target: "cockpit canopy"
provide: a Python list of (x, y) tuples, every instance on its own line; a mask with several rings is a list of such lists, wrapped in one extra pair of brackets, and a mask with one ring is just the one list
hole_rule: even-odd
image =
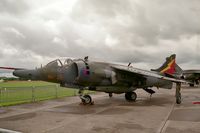
[(55, 68), (63, 66), (62, 62), (58, 59), (55, 60), (50, 62), (44, 67), (49, 68)]
[(68, 66), (73, 63), (79, 61), (83, 61), (84, 63), (84, 60), (82, 59), (74, 59), (68, 58), (64, 60), (60, 59), (62, 60), (58, 59), (57, 59), (48, 63), (48, 64), (44, 66), (47, 68), (55, 68), (59, 67)]

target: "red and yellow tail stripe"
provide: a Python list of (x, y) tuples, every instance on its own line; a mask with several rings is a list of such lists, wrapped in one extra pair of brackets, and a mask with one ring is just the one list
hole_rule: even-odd
[(176, 65), (175, 59), (172, 59), (167, 65), (167, 67), (162, 70), (161, 73), (174, 74), (175, 72), (175, 63)]

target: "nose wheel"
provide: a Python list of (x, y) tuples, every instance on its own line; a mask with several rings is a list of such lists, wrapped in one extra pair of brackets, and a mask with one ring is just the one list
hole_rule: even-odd
[(136, 101), (137, 97), (137, 94), (134, 92), (129, 92), (125, 93), (125, 99), (128, 101)]
[(79, 90), (79, 96), (83, 105), (89, 105), (90, 104), (91, 105), (95, 103), (93, 102), (92, 99), (90, 95), (83, 95), (83, 90), (81, 90), (83, 89)]
[(93, 103), (92, 99), (90, 95), (85, 95), (81, 97), (81, 100), (84, 105), (90, 104), (94, 104)]

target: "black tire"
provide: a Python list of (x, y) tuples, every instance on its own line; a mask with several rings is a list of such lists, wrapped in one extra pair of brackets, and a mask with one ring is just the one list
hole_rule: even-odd
[(190, 87), (194, 87), (194, 84), (189, 84)]
[(112, 93), (109, 93), (109, 96), (110, 98), (114, 96), (113, 95)]
[(84, 97), (83, 95), (84, 99), (81, 99), (84, 104), (91, 104), (92, 103), (92, 99), (90, 95), (84, 95)]
[(134, 92), (127, 92), (126, 94), (125, 92), (125, 97), (127, 101), (136, 101), (137, 97), (137, 94)]
[(176, 95), (176, 102), (177, 104), (181, 104), (182, 100), (181, 98), (181, 94), (180, 93), (177, 97)]

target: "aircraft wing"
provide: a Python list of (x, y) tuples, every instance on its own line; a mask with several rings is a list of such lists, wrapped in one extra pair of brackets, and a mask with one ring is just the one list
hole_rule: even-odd
[(200, 74), (200, 70), (184, 70), (183, 73), (186, 74)]
[(24, 68), (20, 68), (8, 67), (0, 67), (0, 69), (15, 70), (26, 70)]
[(140, 69), (126, 66), (112, 66), (113, 69), (114, 67), (114, 69), (126, 72), (130, 74), (130, 73), (138, 77), (144, 78), (147, 77), (152, 77), (165, 80), (170, 81), (177, 83), (187, 83), (189, 82), (184, 80), (172, 78), (164, 76), (158, 74), (153, 72)]

